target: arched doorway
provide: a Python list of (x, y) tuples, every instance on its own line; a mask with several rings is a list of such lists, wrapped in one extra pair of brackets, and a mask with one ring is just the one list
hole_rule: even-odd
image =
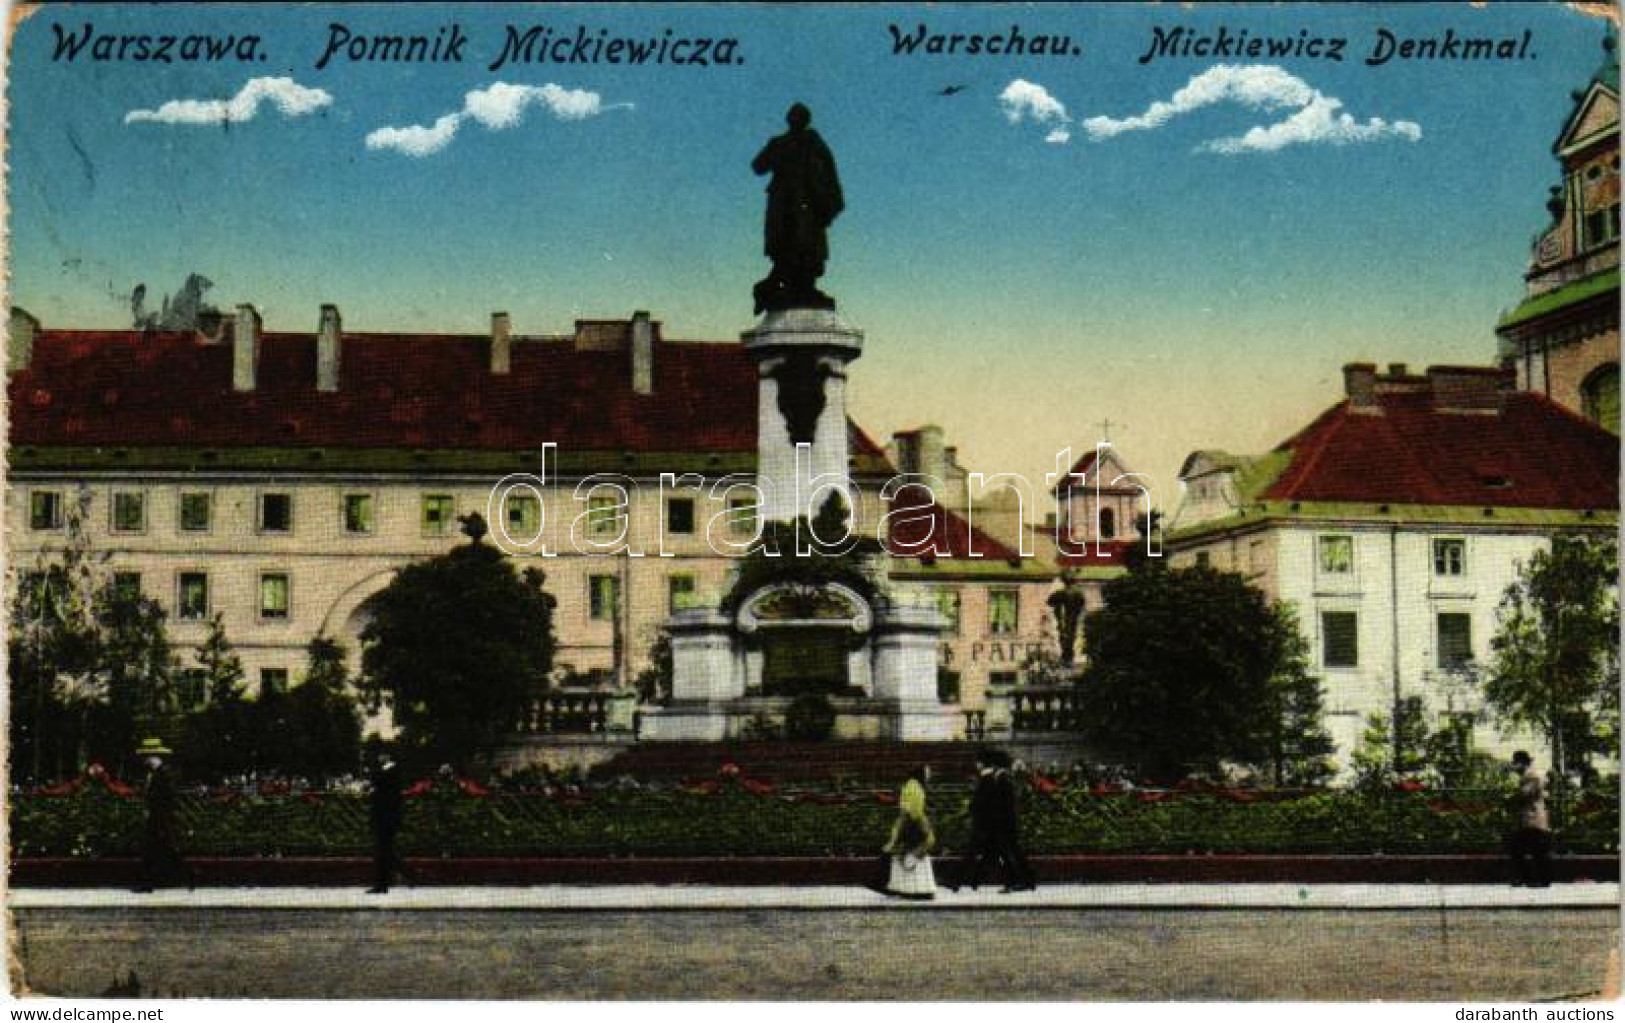
[(1594, 369), (1581, 384), (1582, 413), (1587, 419), (1615, 433), (1619, 433), (1620, 417), (1619, 363), (1609, 363)]

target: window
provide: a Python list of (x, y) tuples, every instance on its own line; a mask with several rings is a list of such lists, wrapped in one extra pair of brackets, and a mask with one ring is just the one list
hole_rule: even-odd
[(667, 531), (672, 534), (692, 534), (694, 530), (694, 501), (689, 498), (669, 498), (667, 504)]
[(1116, 526), (1115, 511), (1110, 508), (1102, 508), (1099, 513), (1100, 530), (1102, 539), (1113, 539), (1116, 535)]
[(289, 598), (290, 594), (289, 577), (284, 573), (267, 573), (260, 576), (260, 618), (265, 619), (286, 619), (289, 614)]
[(988, 677), (988, 685), (991, 690), (1002, 690), (1012, 688), (1018, 683), (1019, 673), (1011, 671), (1001, 671), (999, 672), (991, 672)]
[(194, 710), (202, 707), (206, 700), (206, 673), (202, 668), (186, 669), (180, 673), (176, 690), (176, 699), (180, 710)]
[(272, 693), (286, 693), (288, 689), (288, 670), (284, 668), (262, 668), (259, 673), (260, 681), (259, 695), (263, 696)]
[(1016, 632), (1019, 624), (1019, 608), (1018, 591), (1010, 589), (995, 589), (989, 591), (989, 631), (994, 634), (1010, 634)]
[(618, 536), (624, 528), (624, 507), (615, 496), (594, 496), (589, 499), (589, 509), (588, 518), (591, 534), (599, 536)]
[(1323, 647), (1323, 665), (1327, 667), (1355, 667), (1358, 663), (1358, 648), (1357, 615), (1353, 612), (1326, 611), (1321, 614)]
[(63, 505), (61, 491), (40, 491), (30, 492), (29, 515), (30, 529), (38, 531), (61, 529), (63, 525)]
[(1345, 535), (1328, 535), (1319, 537), (1319, 569), (1322, 574), (1337, 575), (1351, 575), (1353, 571), (1353, 537)]
[(1584, 221), (1587, 247), (1595, 246), (1607, 243), (1618, 237), (1620, 228), (1619, 205), (1617, 203), (1608, 207), (1591, 211), (1586, 214)]
[(142, 532), (145, 527), (145, 510), (144, 493), (137, 491), (120, 491), (113, 494), (113, 516), (112, 527), (115, 532)]
[(611, 575), (593, 575), (588, 577), (590, 618), (594, 620), (607, 621), (614, 619), (618, 602), (618, 577)]
[(1199, 551), (1195, 557), (1195, 563), (1197, 568), (1205, 569), (1211, 567), (1211, 556), (1209, 551)]
[(939, 589), (937, 593), (937, 604), (940, 612), (948, 624), (948, 634), (956, 635), (960, 634), (961, 611), (961, 593), (956, 589)]
[(541, 505), (537, 497), (530, 494), (518, 493), (509, 495), (506, 500), (506, 528), (507, 538), (510, 542), (527, 545), (536, 541), (541, 531)]
[(1439, 538), (1432, 541), (1434, 574), (1440, 576), (1461, 576), (1465, 574), (1465, 540), (1458, 538)]
[(211, 510), (211, 495), (206, 492), (182, 492), (179, 497), (179, 530), (187, 532), (201, 532), (210, 530)]
[(1471, 615), (1466, 613), (1439, 613), (1437, 617), (1438, 639), (1438, 667), (1447, 670), (1460, 667), (1473, 659), (1471, 632)]
[(674, 613), (692, 606), (696, 587), (693, 575), (683, 574), (668, 576), (668, 605), (669, 613)]
[(346, 494), (343, 500), (343, 510), (344, 528), (347, 533), (358, 534), (372, 534), (375, 528), (374, 509), (374, 500), (372, 494)]
[(729, 532), (736, 537), (755, 537), (757, 530), (757, 503), (749, 498), (731, 498), (728, 503), (728, 512)]
[(118, 571), (113, 574), (113, 592), (115, 598), (118, 602), (128, 604), (140, 598), (142, 594), (141, 582), (142, 578), (140, 572), (124, 571)]
[(199, 572), (185, 572), (180, 574), (178, 586), (177, 616), (182, 619), (193, 620), (200, 620), (207, 617), (209, 608), (207, 574)]
[(260, 511), (259, 524), (261, 532), (276, 533), (290, 532), (292, 528), (292, 495), (285, 493), (265, 493), (260, 495)]
[(1610, 363), (1595, 369), (1581, 385), (1582, 412), (1587, 419), (1613, 432), (1618, 432), (1620, 424), (1619, 367), (1617, 363)]
[(450, 532), (450, 524), (454, 516), (454, 502), (452, 496), (441, 494), (430, 494), (422, 497), (422, 531), (425, 536), (444, 536)]

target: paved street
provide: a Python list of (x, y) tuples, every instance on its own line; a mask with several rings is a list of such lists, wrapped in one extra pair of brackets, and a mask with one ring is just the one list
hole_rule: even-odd
[(614, 999), (1375, 999), (1530, 1000), (1581, 996), (1603, 989), (1618, 940), (1617, 885), (1565, 885), (1536, 893), (1478, 886), (1160, 886), (1053, 888), (1034, 897), (960, 894), (917, 906), (843, 889), (406, 889), (372, 902), (356, 893), (291, 889), (159, 893), (142, 903), (115, 892), (17, 891), (11, 895), (16, 951), (32, 991), (93, 996), (134, 971), (144, 994), (197, 996)]

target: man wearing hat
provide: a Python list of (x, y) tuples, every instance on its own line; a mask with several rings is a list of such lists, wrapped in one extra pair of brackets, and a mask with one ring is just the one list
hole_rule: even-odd
[(146, 772), (143, 789), (146, 814), (141, 867), (141, 882), (133, 891), (148, 894), (160, 886), (176, 883), (183, 877), (190, 889), (194, 880), (177, 847), (176, 808), (176, 793), (172, 774), (166, 763), (171, 752), (158, 738), (150, 737), (142, 741), (136, 751), (137, 759), (143, 763)]
[(374, 841), (374, 886), (368, 890), (369, 894), (387, 894), (398, 865), (395, 844), (403, 813), (403, 793), (400, 768), (389, 753), (385, 752), (378, 758), (371, 780), (370, 816)]

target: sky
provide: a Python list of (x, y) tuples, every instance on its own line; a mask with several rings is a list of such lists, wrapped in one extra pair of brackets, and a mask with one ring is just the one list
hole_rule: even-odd
[[(748, 166), (794, 100), (806, 103), (838, 162), (847, 208), (832, 228), (824, 287), (868, 340), (849, 382), (849, 412), (873, 436), (936, 422), (972, 471), (1025, 473), (1039, 484), (1063, 446), (1081, 454), (1105, 432), (1171, 510), (1180, 461), (1195, 448), (1264, 452), (1340, 397), (1344, 362), (1487, 363), (1498, 313), (1521, 298), (1521, 274), (1558, 170), (1550, 145), (1602, 57), (1603, 22), (1554, 4), (1319, 6), (557, 6), (112, 6), (44, 8), (16, 26), (9, 52), (10, 299), (54, 327), (128, 327), (130, 291), (141, 281), (155, 299), (201, 271), (221, 307), (252, 301), (271, 330), (315, 330), (320, 303), (338, 303), (348, 330), (483, 332), (493, 310), (509, 310), (517, 333), (566, 333), (574, 320), (651, 311), (669, 337), (730, 340), (753, 324), (749, 287), (769, 269), (760, 247), (764, 184)], [(512, 63), (493, 69), (510, 25), (575, 39), (733, 40), (727, 64)], [(75, 40), (90, 35), (259, 35), (249, 59), (168, 63), (58, 56), (58, 30)], [(1162, 55), (1143, 61), (1157, 30), (1344, 41), (1341, 61), (1321, 56)], [(1440, 35), (1529, 39), (1522, 58), (1366, 61), (1384, 30), (1400, 40)], [(893, 52), (923, 27), (925, 35), (1066, 36), (1063, 55)], [(344, 46), (379, 34), (466, 37), (457, 62), (350, 61)]]

